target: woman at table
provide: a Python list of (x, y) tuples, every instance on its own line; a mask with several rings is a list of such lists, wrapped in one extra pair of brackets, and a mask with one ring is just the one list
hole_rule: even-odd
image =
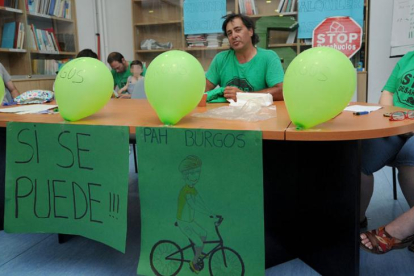
[[(414, 207), (414, 140), (413, 133), (408, 133), (403, 135), (367, 140), (363, 140), (362, 145), (362, 152), (361, 199), (360, 213), (361, 227), (367, 227), (367, 220), (365, 213), (373, 193), (374, 178), (373, 173), (387, 165), (396, 167), (398, 170), (398, 179), (403, 193), (410, 207)], [(382, 105), (392, 105), (403, 108), (414, 110), (414, 52), (409, 52), (399, 61), (393, 70), (382, 92), (379, 103)], [(414, 117), (412, 113), (402, 113), (402, 116), (395, 116), (394, 119), (406, 119), (406, 116)]]
[(388, 252), (394, 249), (400, 249), (404, 248), (408, 246), (409, 250), (414, 252), (414, 208), (411, 208), (410, 210), (403, 214), (393, 221), (385, 226), (381, 227), (377, 229), (365, 232), (360, 234), (361, 242), (361, 247), (366, 250), (372, 253), (377, 254), (383, 254)]

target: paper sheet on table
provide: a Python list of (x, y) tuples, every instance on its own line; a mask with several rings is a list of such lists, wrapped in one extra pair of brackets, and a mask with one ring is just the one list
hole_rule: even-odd
[(243, 106), (248, 100), (252, 100), (253, 99), (265, 107), (273, 104), (273, 98), (271, 94), (267, 93), (237, 93), (237, 103), (230, 99), (229, 102), (230, 102), (230, 106)]
[(46, 105), (41, 104), (37, 105), (30, 105), (20, 106), (9, 108), (2, 108), (1, 107), (0, 112), (7, 113), (26, 114), (34, 114), (51, 109), (55, 108), (59, 105)]
[(382, 106), (370, 106), (356, 105), (352, 105), (347, 107), (343, 110), (345, 111), (358, 112), (362, 112), (366, 111), (370, 112), (378, 110), (382, 108)]

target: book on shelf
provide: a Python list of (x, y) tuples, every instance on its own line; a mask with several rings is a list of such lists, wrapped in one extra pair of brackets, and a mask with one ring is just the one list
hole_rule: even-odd
[(3, 25), (3, 29), (1, 43), (1, 48), (13, 48), (16, 29), (16, 22), (8, 22)]
[(18, 49), (23, 49), (24, 38), (25, 34), (24, 28), (24, 24), (20, 22), (16, 22), (16, 25), (14, 39), (13, 48)]
[(250, 15), (254, 15), (258, 13), (257, 8), (255, 4), (255, 0), (240, 0), (239, 3), (239, 9), (241, 14)]
[(279, 5), (277, 9), (278, 13), (281, 13), (282, 11), (283, 5), (285, 1), (286, 0), (280, 0)]
[(295, 41), (297, 33), (297, 29), (294, 30), (290, 32), (289, 33), (288, 38), (287, 36), (286, 44), (293, 44)]
[(0, 0), (0, 6), (1, 6), (17, 9), (18, 7), (18, 0)]
[(29, 13), (36, 14), (48, 15), (53, 16), (69, 19), (71, 19), (72, 8), (72, 4), (70, 0), (26, 0), (26, 8)]
[(290, 11), (290, 12), (294, 12), (298, 10), (296, 8), (297, 4), (297, 1), (299, 0), (292, 0), (292, 5)]
[(33, 74), (38, 75), (56, 75), (56, 74), (64, 64), (68, 62), (70, 59), (55, 60), (53, 59), (32, 59), (32, 68)]

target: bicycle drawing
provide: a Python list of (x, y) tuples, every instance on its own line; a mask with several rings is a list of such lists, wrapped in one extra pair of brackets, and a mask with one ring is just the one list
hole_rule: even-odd
[[(198, 266), (202, 271), (204, 267), (204, 261), (208, 259), (208, 264), (209, 274), (212, 276), (224, 275), (229, 276), (235, 275), (236, 276), (244, 275), (245, 269), (243, 261), (240, 255), (235, 250), (224, 245), (223, 239), (220, 233), (219, 228), (224, 219), (222, 216), (216, 215), (217, 221), (214, 222), (215, 230), (218, 238), (217, 240), (203, 241), (204, 244), (216, 245), (209, 251), (202, 253), (198, 259)], [(184, 257), (186, 251), (191, 249), (194, 254), (195, 252), (195, 245), (189, 238), (190, 244), (181, 248), (176, 242), (168, 240), (162, 240), (157, 242), (152, 248), (150, 255), (150, 264), (153, 272), (158, 276), (171, 276), (178, 275), (182, 268), (184, 263), (189, 263), (193, 260)], [(174, 226), (178, 226), (176, 222)]]

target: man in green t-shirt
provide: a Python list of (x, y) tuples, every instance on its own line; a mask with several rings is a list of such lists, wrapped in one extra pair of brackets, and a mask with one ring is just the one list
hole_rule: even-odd
[(120, 89), (124, 87), (126, 85), (128, 77), (132, 75), (130, 71), (130, 62), (126, 61), (123, 55), (118, 52), (113, 52), (108, 55), (107, 61), (109, 65), (110, 65), (112, 69), (111, 72), (114, 80), (114, 84), (116, 89)]
[[(224, 34), (228, 39), (230, 44), (230, 50), (224, 51), (217, 54), (213, 60), (206, 75), (206, 89), (208, 102), (225, 102), (230, 99), (237, 101), (237, 92), (269, 93), (273, 96), (273, 100), (283, 100), (283, 82), (284, 74), (280, 59), (274, 51), (254, 47), (259, 42), (259, 38), (255, 31), (254, 22), (247, 16), (240, 14), (230, 14), (225, 17), (222, 27)], [(221, 86), (218, 88), (214, 87)]]

